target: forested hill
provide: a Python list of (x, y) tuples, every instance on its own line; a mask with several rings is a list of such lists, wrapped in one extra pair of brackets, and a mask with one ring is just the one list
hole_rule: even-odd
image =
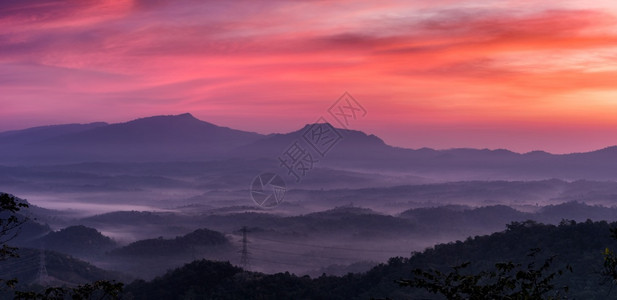
[(556, 255), (547, 273), (571, 265), (573, 272), (566, 272), (554, 280), (555, 286), (569, 285), (568, 297), (578, 299), (604, 299), (617, 295), (617, 289), (610, 294), (611, 284), (600, 275), (603, 265), (603, 254), (606, 248), (617, 249), (617, 242), (611, 238), (609, 228), (617, 227), (617, 223), (564, 221), (559, 225), (546, 225), (528, 221), (511, 223), (505, 231), (446, 244), (442, 244), (415, 254), (410, 258), (393, 258), (363, 274), (350, 274), (341, 277), (323, 276), (316, 278), (300, 277), (287, 273), (268, 275), (257, 273), (245, 273), (239, 268), (223, 262), (197, 261), (170, 272), (149, 282), (136, 281), (126, 287), (126, 292), (138, 299), (150, 299), (163, 296), (167, 299), (201, 298), (234, 299), (363, 299), (378, 298), (405, 299), (440, 299), (434, 294), (430, 294), (423, 290), (399, 286), (395, 281), (413, 277), (413, 270), (419, 268), (424, 270), (437, 269), (448, 273), (452, 266), (468, 262), (472, 263), (464, 270), (470, 274), (494, 270), (495, 263), (511, 261), (525, 265), (530, 262), (529, 251), (533, 248), (542, 248), (537, 258), (542, 259)]

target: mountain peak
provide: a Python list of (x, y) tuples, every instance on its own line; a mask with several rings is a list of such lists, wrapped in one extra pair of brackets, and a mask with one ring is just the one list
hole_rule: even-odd
[(305, 129), (315, 125), (328, 125), (337, 129), (342, 129), (340, 128), (336, 128), (335, 126), (328, 122), (317, 122), (313, 123), (308, 123), (302, 128)]
[(190, 113), (184, 113), (183, 114), (175, 115), (174, 117), (180, 118), (184, 118), (197, 119)]
[(123, 124), (136, 123), (147, 121), (164, 121), (162, 120), (169, 121), (197, 121), (210, 124), (211, 123), (205, 122), (204, 122), (194, 117), (192, 114), (188, 113), (182, 113), (184, 114), (172, 115), (161, 115), (139, 118), (125, 123)]

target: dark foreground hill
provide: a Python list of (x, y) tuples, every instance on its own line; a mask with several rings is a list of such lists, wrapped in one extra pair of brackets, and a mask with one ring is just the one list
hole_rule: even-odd
[[(98, 280), (126, 280), (130, 277), (118, 273), (106, 271), (86, 262), (65, 254), (52, 251), (28, 248), (21, 248), (17, 250), (18, 257), (10, 258), (6, 260), (0, 261), (0, 279), (13, 278), (18, 279), (20, 285), (43, 284), (55, 286), (73, 286), (78, 284), (82, 284)], [(46, 274), (40, 271), (46, 270)], [(0, 295), (0, 299), (5, 299)]]
[(441, 299), (427, 291), (398, 286), (394, 281), (412, 277), (413, 269), (420, 268), (426, 270), (435, 269), (447, 272), (454, 266), (466, 262), (471, 262), (466, 272), (474, 273), (493, 270), (495, 263), (511, 261), (526, 265), (529, 261), (528, 253), (531, 248), (542, 248), (538, 258), (556, 256), (548, 272), (572, 266), (573, 273), (566, 272), (555, 280), (555, 286), (569, 285), (569, 297), (577, 299), (606, 299), (616, 295), (614, 290), (611, 294), (611, 283), (606, 281), (600, 274), (603, 262), (603, 253), (606, 247), (617, 249), (617, 242), (610, 238), (609, 228), (617, 226), (617, 223), (564, 221), (559, 225), (546, 225), (529, 221), (511, 223), (505, 231), (493, 234), (435, 246), (409, 258), (395, 257), (363, 274), (350, 274), (341, 277), (323, 276), (317, 278), (301, 277), (288, 273), (281, 273), (270, 275), (248, 272), (224, 262), (197, 261), (170, 272), (149, 282), (136, 281), (126, 287), (126, 294), (139, 299), (152, 299), (156, 298), (175, 299), (195, 298), (202, 299), (363, 299), (377, 298), (406, 299)]

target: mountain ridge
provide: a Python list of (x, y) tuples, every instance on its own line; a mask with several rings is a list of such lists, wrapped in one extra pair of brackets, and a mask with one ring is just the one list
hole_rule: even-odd
[(158, 115), (138, 118), (124, 122), (114, 123), (101, 122), (81, 123), (70, 123), (38, 126), (6, 131), (0, 131), (0, 139), (6, 138), (17, 135), (39, 131), (45, 131), (57, 129), (63, 129), (69, 132), (52, 133), (52, 138), (57, 138), (62, 135), (69, 135), (78, 134), (95, 129), (101, 130), (102, 127), (117, 127), (136, 124), (158, 120), (170, 120), (199, 123), (203, 125), (226, 130), (231, 130), (255, 135), (263, 139), (269, 139), (284, 136), (301, 134), (314, 124), (328, 124), (343, 134), (349, 134), (368, 138), (379, 144), (388, 146), (397, 149), (411, 150), (421, 152), (437, 152), (444, 153), (474, 151), (493, 154), (510, 154), (530, 156), (535, 155), (546, 155), (557, 156), (578, 155), (592, 153), (608, 153), (612, 154), (617, 153), (617, 145), (608, 146), (603, 148), (584, 152), (576, 152), (559, 154), (547, 152), (542, 150), (536, 150), (525, 152), (518, 152), (503, 148), (492, 149), (484, 148), (455, 147), (451, 148), (439, 149), (424, 147), (416, 149), (390, 145), (374, 134), (368, 134), (362, 131), (350, 129), (338, 128), (328, 123), (307, 123), (300, 129), (284, 133), (279, 133), (261, 134), (254, 132), (235, 129), (229, 127), (221, 126), (196, 118), (189, 112), (175, 115)]
[[(295, 151), (315, 167), (394, 172), (402, 172), (412, 175), (448, 180), (505, 179), (539, 179), (558, 178), (566, 180), (588, 179), (617, 180), (617, 145), (589, 152), (565, 154), (553, 154), (541, 151), (519, 153), (504, 149), (484, 149), (458, 148), (439, 150), (428, 148), (410, 149), (388, 145), (380, 137), (357, 130), (336, 128), (329, 123), (310, 123), (295, 131), (266, 135), (224, 127), (200, 120), (188, 113), (178, 115), (166, 115), (147, 117), (121, 123), (91, 123), (87, 125), (61, 125), (44, 129), (29, 129), (0, 133), (0, 165), (58, 164), (92, 162), (157, 162), (190, 161), (259, 160), (267, 159), (277, 161), (283, 160)], [(47, 131), (42, 135), (36, 133), (40, 130)], [(10, 138), (19, 135), (19, 140)]]

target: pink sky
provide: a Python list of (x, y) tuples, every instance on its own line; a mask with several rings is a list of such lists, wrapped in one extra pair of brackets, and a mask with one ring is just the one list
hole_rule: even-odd
[(392, 1), (202, 1), (195, 0), (121, 1), (52, 1), (28, 0), (0, 2), (0, 131), (59, 123), (120, 122), (146, 116), (189, 112), (200, 119), (224, 126), (263, 133), (291, 131), (317, 119), (346, 90), (368, 110), (367, 116), (354, 122), (351, 128), (378, 135), (391, 145), (414, 148), (506, 148), (520, 152), (540, 149), (555, 153), (586, 151), (617, 144), (617, 4), (613, 1), (514, 1), (448, 1), (444, 0)]

